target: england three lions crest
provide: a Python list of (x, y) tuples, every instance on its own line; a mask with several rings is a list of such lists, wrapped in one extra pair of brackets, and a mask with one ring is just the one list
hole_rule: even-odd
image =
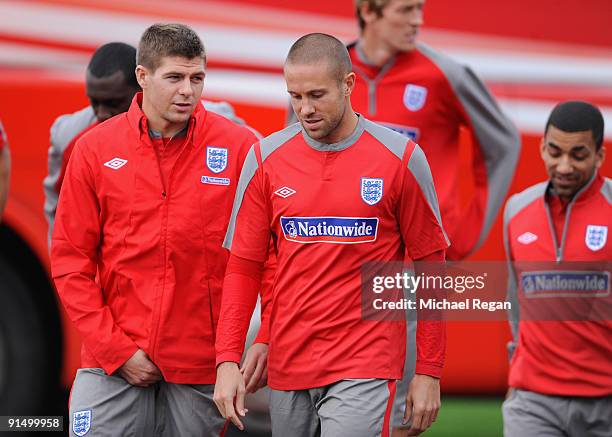
[(370, 205), (374, 205), (378, 203), (382, 198), (383, 194), (383, 188), (384, 182), (382, 178), (361, 178), (361, 195), (362, 199), (366, 204)]
[(215, 173), (220, 173), (227, 168), (228, 160), (228, 149), (226, 148), (214, 147), (208, 146), (206, 150), (206, 162), (208, 169)]
[(91, 427), (92, 417), (91, 410), (85, 410), (81, 411), (73, 412), (72, 429), (73, 432), (76, 436), (81, 437), (85, 435), (90, 431)]
[(427, 88), (420, 86), (412, 84), (408, 84), (405, 88), (404, 92), (403, 99), (404, 104), (409, 110), (414, 112), (422, 109), (425, 104), (428, 92)]
[(601, 249), (605, 246), (607, 239), (608, 226), (588, 225), (586, 230), (585, 241), (586, 245), (589, 249), (593, 251), (597, 251)]

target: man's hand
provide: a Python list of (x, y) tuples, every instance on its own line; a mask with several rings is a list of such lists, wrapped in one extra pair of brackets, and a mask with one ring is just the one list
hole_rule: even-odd
[(254, 343), (248, 350), (243, 364), (240, 370), (244, 378), (247, 393), (253, 393), (263, 387), (267, 384), (267, 367), (268, 345), (263, 343)]
[(406, 408), (403, 423), (406, 424), (412, 416), (412, 423), (407, 435), (412, 436), (418, 435), (429, 428), (436, 419), (441, 405), (440, 396), (440, 388), (439, 379), (424, 375), (417, 374), (413, 378), (410, 384), (406, 400)]
[(129, 360), (124, 363), (118, 370), (120, 376), (124, 378), (129, 384), (140, 387), (146, 387), (162, 379), (162, 375), (160, 371), (143, 350), (138, 349)]
[[(244, 407), (244, 401), (246, 392), (243, 375), (241, 374), (237, 364), (233, 362), (223, 362), (217, 368), (217, 375), (213, 399), (219, 411), (224, 418), (228, 419), (241, 430), (244, 430), (244, 426), (240, 420), (239, 416), (244, 417), (248, 411)], [(234, 405), (234, 398), (235, 400), (235, 408)]]

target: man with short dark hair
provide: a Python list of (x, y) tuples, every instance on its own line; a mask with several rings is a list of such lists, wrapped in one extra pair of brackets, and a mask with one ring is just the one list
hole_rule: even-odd
[(1, 121), (0, 122), (0, 221), (8, 198), (10, 175), (10, 154), (7, 136)]
[(135, 96), (128, 111), (93, 128), (76, 143), (61, 190), (51, 251), (52, 274), (65, 311), (83, 336), (82, 362), (72, 389), (70, 404), (70, 435), (84, 435), (89, 431), (111, 435), (221, 435), (226, 422), (217, 412), (212, 401), (215, 367), (214, 341), (221, 299), (221, 285), (229, 253), (221, 247), (244, 157), (256, 138), (249, 130), (205, 109), (200, 101), (205, 74), (205, 53), (203, 43), (192, 29), (180, 24), (155, 24), (145, 31), (139, 44), (136, 77), (143, 91)]
[[(596, 318), (597, 300), (609, 298), (610, 271), (600, 271), (603, 264), (612, 260), (612, 247), (607, 238), (612, 222), (612, 181), (598, 173), (606, 155), (603, 144), (604, 122), (601, 112), (591, 104), (579, 100), (558, 104), (549, 117), (541, 143), (541, 156), (550, 179), (511, 197), (506, 204), (504, 215), (504, 240), (510, 271), (508, 295), (513, 304), (511, 323), (514, 339), (509, 345), (510, 358), (509, 393), (503, 407), (505, 437), (568, 436), (612, 436), (612, 324), (610, 317)], [(546, 270), (551, 270), (557, 277), (569, 274), (573, 281), (597, 277), (608, 277), (602, 296), (595, 296), (584, 288), (564, 290), (561, 286), (541, 291), (529, 282), (550, 278)], [(570, 318), (558, 313), (568, 306), (575, 310), (585, 303), (589, 306), (588, 317)], [(554, 308), (556, 318), (542, 317), (542, 308)], [(583, 262), (579, 268), (572, 269), (571, 262)], [(541, 267), (548, 260), (551, 267)], [(556, 271), (560, 265), (565, 271)]]
[[(448, 242), (442, 228), (435, 190), (427, 162), (420, 147), (401, 135), (369, 121), (352, 111), (350, 98), (355, 82), (348, 53), (342, 42), (326, 34), (310, 34), (298, 39), (289, 52), (284, 71), (291, 103), (299, 122), (260, 141), (251, 148), (243, 169), (225, 242), (231, 253), (224, 282), (222, 307), (217, 334), (217, 379), (214, 399), (221, 413), (241, 428), (244, 415), (244, 380), (238, 368), (250, 317), (254, 307), (270, 239), (274, 243), (278, 264), (270, 305), (268, 377), (273, 436), (388, 436), (396, 379), (401, 377), (405, 352), (405, 321), (363, 320), (361, 309), (361, 268), (365, 261), (390, 262), (403, 260), (406, 252), (414, 260), (443, 261)], [(444, 361), (445, 339), (444, 323), (437, 321), (419, 321), (417, 332), (418, 353), (417, 372), (408, 394), (415, 433), (425, 430), (435, 421), (440, 405), (439, 379)]]
[(45, 197), (44, 211), (49, 225), (48, 237), (50, 242), (52, 233), (59, 194), (71, 153), (78, 139), (95, 126), (116, 115), (127, 111), (135, 93), (141, 90), (134, 73), (136, 66), (136, 49), (128, 44), (117, 42), (101, 45), (94, 53), (88, 65), (86, 75), (86, 92), (91, 105), (72, 114), (63, 115), (57, 118), (51, 127), (50, 136), (50, 145), (48, 153), (48, 174), (43, 182)]

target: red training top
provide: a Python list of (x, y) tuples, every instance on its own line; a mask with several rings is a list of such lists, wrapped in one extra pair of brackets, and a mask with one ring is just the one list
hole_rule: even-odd
[[(337, 144), (320, 143), (307, 136), (297, 123), (262, 140), (251, 149), (245, 162), (225, 243), (233, 256), (261, 263), (265, 261), (270, 237), (274, 241), (278, 264), (270, 307), (269, 385), (274, 389), (296, 390), (323, 386), (342, 379), (353, 378), (400, 379), (402, 374), (405, 354), (405, 322), (363, 320), (361, 312), (361, 266), (368, 261), (402, 261), (406, 252), (414, 261), (449, 247), (441, 223), (433, 181), (423, 152), (415, 143), (392, 131), (360, 117), (354, 134)], [(216, 345), (218, 362), (240, 360), (246, 331), (257, 293), (257, 285), (251, 286), (247, 291), (230, 287), (226, 278)], [(444, 345), (443, 330), (435, 328), (436, 336), (430, 338), (427, 328), (437, 323), (420, 324), (419, 359), (416, 371), (440, 376), (442, 366)]]

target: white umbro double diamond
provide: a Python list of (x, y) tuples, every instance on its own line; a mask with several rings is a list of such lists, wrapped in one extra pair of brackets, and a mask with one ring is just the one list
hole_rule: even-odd
[(118, 158), (116, 157), (105, 163), (104, 162), (104, 166), (106, 166), (114, 170), (116, 170), (120, 168), (125, 165), (128, 161), (124, 159)]
[(517, 238), (517, 241), (525, 245), (531, 244), (531, 243), (535, 242), (538, 238), (538, 236), (530, 232), (525, 232)]
[(283, 198), (286, 198), (296, 193), (296, 191), (286, 186), (283, 187), (275, 191), (274, 194), (275, 194)]

